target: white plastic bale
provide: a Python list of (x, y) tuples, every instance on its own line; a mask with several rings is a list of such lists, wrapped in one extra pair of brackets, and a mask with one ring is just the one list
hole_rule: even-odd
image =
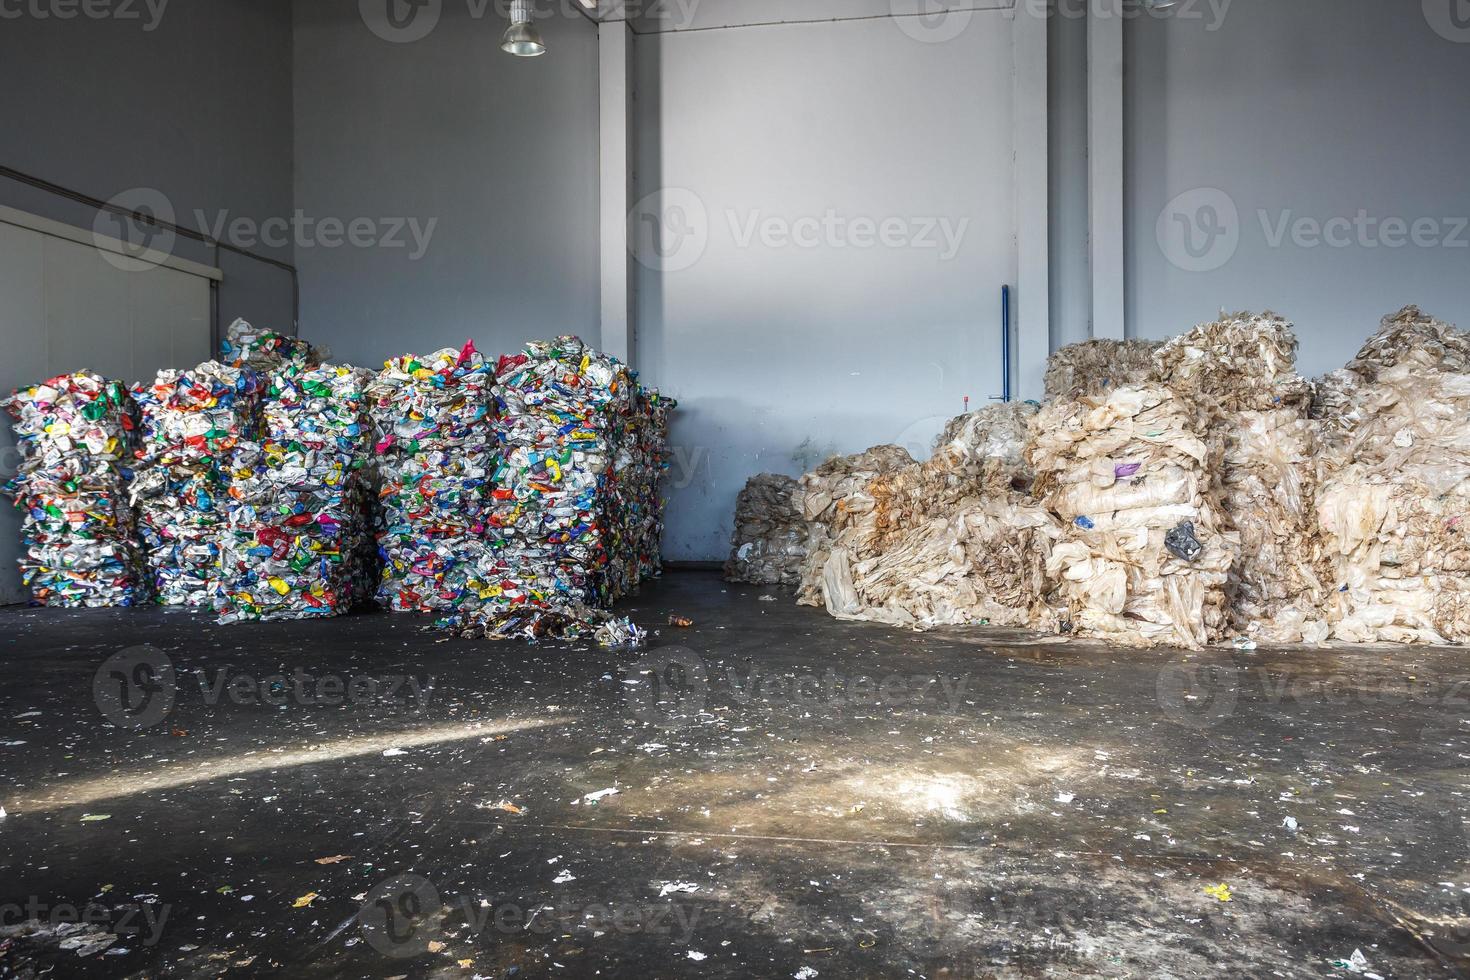
[(724, 574), (727, 581), (757, 584), (776, 584), (793, 587), (798, 584), (806, 554), (807, 534), (806, 524), (792, 499), (798, 487), (797, 480), (786, 475), (763, 473), (750, 478), (737, 497), (731, 554), (725, 564)]
[(1061, 347), (1048, 358), (1044, 381), (1045, 396), (1049, 400), (1104, 393), (1110, 389), (1128, 386), (1148, 380), (1153, 367), (1153, 355), (1161, 345), (1158, 341), (1135, 339), (1125, 340), (1093, 339)]
[(1322, 611), (1321, 552), (1315, 518), (1317, 424), (1306, 418), (1314, 387), (1295, 373), (1296, 338), (1290, 322), (1270, 312), (1224, 314), (1169, 341), (1155, 355), (1154, 380), (1167, 385), (1199, 414), (1201, 430), (1220, 462), (1216, 471), (1220, 510), (1228, 528), (1240, 536), (1241, 546), (1228, 588), (1232, 625), (1237, 634), (1275, 643), (1320, 642), (1328, 635)]
[[(1145, 384), (1046, 405), (1033, 422), (1027, 454), (1036, 472), (1035, 494), (1061, 523), (1060, 538), (1045, 565), (1053, 618), (1070, 623), (1071, 633), (1137, 646), (1176, 645), (1197, 649), (1221, 637), (1227, 623), (1225, 586), (1240, 543), (1225, 527), (1211, 477), (1219, 459), (1199, 433), (1195, 410), (1163, 384)], [(1165, 544), (1171, 533), (1186, 541), (1189, 529), (1200, 547), (1197, 555), (1179, 556)]]
[(1388, 318), (1345, 370), (1354, 377), (1356, 408), (1330, 436), (1321, 457), (1322, 481), (1316, 514), (1330, 571), (1328, 615), (1334, 637), (1349, 642), (1466, 642), (1470, 640), (1470, 387), (1470, 336), (1409, 306)]
[(949, 422), (930, 461), (892, 467), (841, 498), (839, 520), (820, 566), (816, 592), (830, 613), (838, 618), (881, 622), (916, 629), (963, 624), (1025, 625), (1044, 588), (1043, 566), (1057, 532), (1054, 520), (1021, 491), (1030, 478), (1021, 453), (1027, 420), (1038, 410), (1030, 403), (989, 406)]

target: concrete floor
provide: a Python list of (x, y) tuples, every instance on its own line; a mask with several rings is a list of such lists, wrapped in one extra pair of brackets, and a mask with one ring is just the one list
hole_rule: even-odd
[[(1470, 753), (1470, 669), (1463, 649), (1220, 650), (1198, 655), (1111, 650), (990, 629), (911, 634), (835, 620), (761, 588), (729, 586), (709, 572), (673, 572), (630, 605), (635, 619), (658, 630), (649, 650), (628, 654), (571, 644), (479, 643), (445, 638), (415, 618), (362, 615), (324, 622), (216, 627), (209, 617), (162, 610), (0, 610), (5, 682), (0, 695), (0, 976), (558, 977), (1331, 976), (1359, 950), (1361, 976), (1454, 976), (1470, 962), (1470, 844), (1464, 825)], [(687, 630), (664, 625), (672, 612), (695, 620)]]

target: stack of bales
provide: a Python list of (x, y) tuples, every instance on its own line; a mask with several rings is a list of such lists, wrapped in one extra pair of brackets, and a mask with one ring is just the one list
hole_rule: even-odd
[(505, 569), (494, 608), (488, 608), (465, 626), (494, 635), (573, 635), (612, 621), (599, 613), (658, 570), (658, 540), (663, 524), (657, 477), (665, 466), (668, 417), (674, 402), (642, 387), (626, 366), (569, 336), (528, 345), (523, 353), (501, 358), (496, 374), (502, 406), (496, 426), (502, 456), (494, 473), (495, 493), (492, 523), (503, 537)]
[(372, 538), (370, 462), (373, 442), (365, 391), (373, 373), (348, 366), (306, 366), (289, 362), (266, 376), (262, 441), (239, 443), (232, 457), (228, 527), (222, 543), (223, 588), (217, 606), (225, 622), (241, 619), (291, 619), (338, 615), (373, 594), (376, 548)]
[(146, 596), (146, 571), (135, 541), (135, 515), (125, 499), (134, 439), (133, 404), (123, 384), (85, 371), (61, 376), (17, 391), (2, 404), (13, 415), (19, 458), (17, 475), (6, 488), (22, 513), (21, 577), (36, 604), (67, 607), (134, 605)]
[(828, 611), (839, 618), (875, 621), (919, 629), (958, 624), (1027, 625), (1044, 588), (1044, 565), (1057, 532), (1053, 518), (1024, 493), (1031, 479), (1021, 456), (1029, 419), (1038, 410), (1028, 402), (993, 406), (950, 421), (929, 461), (889, 468), (841, 498), (821, 574), (819, 593)]
[(394, 611), (433, 611), (451, 615), (498, 599), (504, 570), (491, 524), (491, 477), (496, 465), (495, 398), (493, 369), (469, 342), (458, 352), (450, 347), (422, 357), (406, 355), (387, 361), (383, 371), (370, 383), (367, 394), (376, 432), (377, 474), (382, 512), (376, 536), (383, 565), (377, 600)]
[(1131, 645), (1179, 645), (1196, 649), (1220, 637), (1226, 626), (1226, 584), (1239, 541), (1227, 533), (1211, 480), (1220, 463), (1204, 437), (1192, 406), (1166, 386), (1148, 383), (1109, 389), (1108, 393), (1049, 403), (1034, 418), (1026, 456), (1036, 475), (1033, 493), (1063, 526), (1045, 566), (1055, 614), (1065, 630)]
[(750, 478), (737, 496), (731, 554), (724, 566), (724, 576), (729, 581), (756, 584), (776, 584), (793, 587), (798, 584), (806, 554), (807, 532), (806, 524), (792, 499), (799, 486), (797, 479), (779, 474), (763, 473)]
[(263, 389), (259, 374), (247, 367), (230, 367), (211, 360), (187, 371), (161, 370), (152, 384), (137, 384), (131, 391), (141, 413), (141, 441), (130, 494), (139, 515), (139, 527), (157, 600), (164, 604), (213, 608), (220, 586), (220, 540), (229, 520), (226, 505), (230, 484), (230, 458), (238, 444), (259, 439), (259, 404)]
[(1153, 355), (1162, 344), (1156, 341), (1137, 339), (1124, 340), (1094, 339), (1063, 346), (1048, 358), (1044, 381), (1046, 399), (1052, 399), (1101, 394), (1110, 389), (1148, 381), (1153, 369)]
[(1294, 370), (1297, 342), (1291, 323), (1273, 314), (1240, 313), (1198, 326), (1164, 345), (1155, 356), (1155, 378), (1194, 408), (1220, 467), (1216, 472), (1220, 507), (1228, 527), (1240, 535), (1239, 558), (1231, 570), (1228, 593), (1233, 629), (1239, 634), (1276, 643), (1319, 642), (1327, 638), (1315, 513), (1317, 426), (1308, 418), (1312, 389)]
[(1320, 403), (1326, 435), (1317, 510), (1330, 585), (1328, 612), (1334, 637), (1351, 642), (1470, 642), (1470, 372), (1470, 336), (1411, 307), (1384, 319), (1380, 330), (1365, 344), (1336, 389), (1350, 391), (1350, 398)]
[[(833, 539), (855, 517), (848, 501), (863, 490), (872, 479), (897, 469), (914, 465), (913, 457), (902, 447), (886, 444), (872, 447), (861, 453), (844, 456), (835, 456), (801, 477), (792, 500), (807, 528), (806, 554), (801, 570), (797, 592), (798, 603), (808, 605), (824, 605), (823, 572)], [(866, 508), (866, 504), (858, 503), (858, 508)]]

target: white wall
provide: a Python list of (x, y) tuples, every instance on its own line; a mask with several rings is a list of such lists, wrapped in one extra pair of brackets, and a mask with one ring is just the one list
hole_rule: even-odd
[(357, 0), (315, 0), (295, 4), (295, 207), (313, 219), (413, 219), (432, 233), (420, 258), (410, 235), (399, 236), (409, 247), (298, 248), (297, 261), (303, 279), (301, 335), (327, 343), (339, 359), (372, 366), (405, 351), (420, 353), (474, 339), (485, 353), (513, 352), (527, 340), (577, 332), (593, 344), (598, 341), (597, 54), (595, 25), (567, 9), (537, 21), (550, 49), (540, 58), (514, 58), (497, 48), (506, 23), (498, 5), (446, 2), (434, 28), (423, 38), (396, 44), (376, 35), (364, 24)]
[[(1310, 375), (1343, 365), (1384, 314), (1411, 303), (1470, 328), (1470, 179), (1465, 175), (1470, 143), (1470, 31), (1452, 32), (1458, 42), (1435, 32), (1425, 11), (1447, 11), (1452, 0), (1393, 2), (1371, 0), (1235, 0), (1218, 21), (1201, 2), (1194, 17), (1144, 18), (1126, 25), (1126, 100), (1127, 314), (1132, 335), (1162, 338), (1214, 317), (1220, 308), (1271, 308), (1295, 321), (1302, 345), (1299, 368)], [(1362, 246), (1351, 229), (1346, 247), (1294, 243), (1290, 231), (1278, 248), (1263, 229), (1261, 211), (1273, 231), (1282, 219), (1354, 219), (1362, 210), (1372, 219), (1432, 219), (1418, 245), (1386, 248), (1375, 229)], [(1156, 236), (1158, 218), (1167, 208), (1166, 225), (1179, 235), (1177, 216), (1194, 223), (1196, 256), (1181, 250), (1182, 238)], [(1198, 221), (1214, 206), (1223, 235), (1206, 238)]]
[[(674, 267), (638, 269), (636, 307), (638, 364), (649, 381), (681, 399), (672, 434), (676, 455), (664, 552), (672, 560), (712, 560), (726, 556), (735, 496), (747, 477), (763, 470), (798, 474), (834, 453), (858, 451), (878, 442), (900, 442), (922, 455), (943, 421), (1000, 393), (1000, 288), (1016, 281), (1011, 21), (994, 10), (969, 12), (954, 32), (889, 18), (640, 35), (636, 40), (637, 193), (657, 195), (634, 215), (635, 232), (646, 231), (643, 213), (662, 220)], [(811, 227), (830, 213), (844, 221), (897, 219), (906, 240), (927, 239), (926, 225), (943, 220), (960, 238), (951, 255), (942, 247), (855, 247), (850, 231), (827, 233)], [(779, 244), (779, 239), (741, 241), (755, 219), (817, 235), (818, 247)]]
[[(0, 18), (0, 127), (3, 164), (104, 200), (142, 186), (166, 197), (180, 225), (198, 229), (196, 212), (203, 211), (210, 225), (222, 214), (259, 220), (291, 214), (291, 0), (174, 0), (154, 19), (158, 3), (105, 4), (100, 9), (125, 13), (124, 19), (81, 17), (82, 5), (6, 4), (21, 16)], [(218, 261), (225, 274), (220, 295), (222, 321), (243, 315), (258, 324), (290, 330), (291, 290), (287, 272), (225, 252)], [(0, 177), (0, 204), (91, 229), (95, 210)], [(214, 266), (212, 251), (181, 238), (172, 247), (180, 257)], [(291, 261), (291, 247), (256, 249), (281, 261)], [(32, 15), (68, 6), (74, 14), (68, 19)]]

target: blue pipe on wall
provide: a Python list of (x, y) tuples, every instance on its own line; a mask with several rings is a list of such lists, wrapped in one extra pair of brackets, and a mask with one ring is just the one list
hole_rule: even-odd
[(1012, 400), (1011, 358), (1010, 353), (1010, 293), (1008, 285), (1003, 285), (1001, 293), (1002, 297), (1002, 378), (1003, 382), (1002, 393), (1002, 402), (1008, 402)]

